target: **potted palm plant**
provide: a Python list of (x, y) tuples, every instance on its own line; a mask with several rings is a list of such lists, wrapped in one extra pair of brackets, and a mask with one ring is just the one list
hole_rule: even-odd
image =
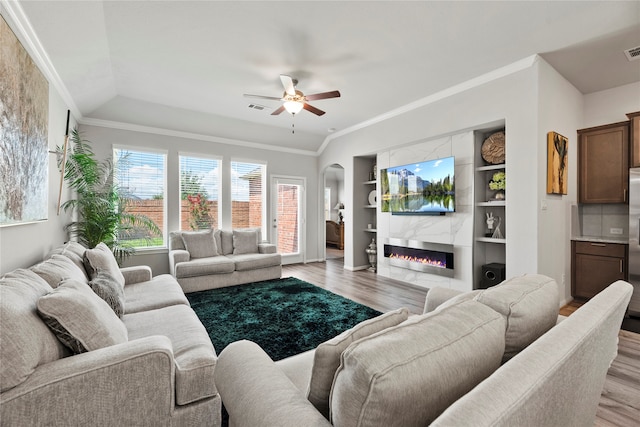
[(119, 263), (136, 251), (128, 242), (128, 237), (133, 235), (149, 237), (161, 234), (159, 227), (147, 216), (128, 212), (126, 208), (134, 201), (133, 197), (120, 187), (114, 178), (118, 173), (119, 162), (115, 163), (108, 159), (99, 162), (92, 150), (89, 141), (83, 139), (77, 129), (73, 128), (70, 140), (72, 149), (65, 162), (64, 180), (75, 193), (75, 197), (62, 204), (62, 209), (76, 213), (74, 220), (65, 226), (65, 230), (80, 243), (91, 249), (102, 241), (111, 249)]

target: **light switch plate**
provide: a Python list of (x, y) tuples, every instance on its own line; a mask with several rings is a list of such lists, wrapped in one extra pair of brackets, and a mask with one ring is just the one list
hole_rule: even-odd
[(623, 229), (621, 228), (610, 228), (610, 234), (615, 235), (622, 235), (623, 233)]

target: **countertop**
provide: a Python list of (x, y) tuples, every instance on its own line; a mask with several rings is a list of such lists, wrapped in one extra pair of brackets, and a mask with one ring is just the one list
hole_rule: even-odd
[(570, 240), (578, 241), (582, 241), (602, 243), (626, 244), (628, 244), (628, 238), (626, 237), (617, 238), (613, 237), (591, 236), (573, 236)]

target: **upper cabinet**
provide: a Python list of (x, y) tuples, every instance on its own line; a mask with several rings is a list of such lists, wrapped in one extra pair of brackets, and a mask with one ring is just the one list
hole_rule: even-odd
[(630, 120), (630, 167), (640, 167), (640, 110), (639, 112), (631, 113), (627, 114), (627, 116)]
[(613, 124), (578, 130), (578, 171), (579, 203), (626, 203), (628, 199), (627, 193), (628, 188), (629, 150), (629, 122), (622, 122)]

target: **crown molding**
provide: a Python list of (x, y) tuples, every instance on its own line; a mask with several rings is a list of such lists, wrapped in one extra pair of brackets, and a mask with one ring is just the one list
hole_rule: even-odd
[(35, 32), (21, 6), (18, 1), (4, 0), (0, 0), (1, 11), (9, 18), (8, 22), (29, 53), (34, 61), (46, 77), (49, 83), (53, 85), (76, 119), (82, 117), (81, 113), (56, 70)]
[(463, 92), (529, 68), (538, 62), (540, 58), (537, 53), (510, 64), (448, 88), (403, 106), (395, 109), (334, 133), (326, 137), (317, 152), (318, 155), (322, 154), (330, 142), (335, 139), (384, 121), (447, 98)]
[(208, 135), (168, 129), (134, 124), (130, 123), (83, 117), (77, 121), (83, 125), (107, 128), (146, 133), (203, 141), (259, 149), (269, 151), (274, 151), (307, 156), (319, 156), (316, 151), (296, 149), (240, 140), (219, 137)]

